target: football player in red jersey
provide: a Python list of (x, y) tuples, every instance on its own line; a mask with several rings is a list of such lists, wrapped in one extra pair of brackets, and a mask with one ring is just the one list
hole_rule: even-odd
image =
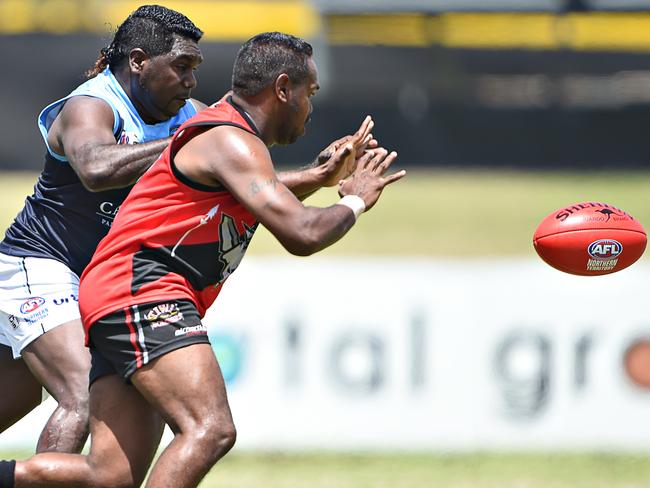
[[(203, 33), (183, 14), (158, 5), (145, 5), (133, 12), (118, 28), (109, 46), (103, 50), (88, 80), (66, 97), (51, 104), (42, 111), (39, 123), (47, 148), (46, 163), (33, 192), (0, 243), (0, 386), (13, 394), (0, 396), (0, 433), (36, 407), (42, 400), (42, 388), (46, 388), (59, 403), (42, 432), (37, 444), (37, 451), (80, 452), (88, 434), (88, 377), (90, 357), (84, 345), (78, 302), (79, 278), (133, 184), (161, 154), (179, 125), (206, 106), (188, 97), (196, 85), (194, 71), (203, 59), (198, 43)], [(279, 179), (298, 195), (303, 196), (325, 185), (334, 185), (346, 161), (332, 156), (346, 138), (331, 144), (319, 157), (319, 164), (303, 170), (280, 173)]]
[[(107, 237), (102, 241), (81, 279), (80, 306), (92, 357), (90, 380), (91, 448), (88, 456), (52, 453), (38, 454), (26, 462), (0, 462), (0, 486), (50, 486), (129, 487), (141, 485), (155, 453), (166, 422), (176, 434), (151, 470), (146, 487), (196, 487), (211, 467), (233, 447), (236, 435), (222, 376), (201, 318), (243, 256), (257, 224), (262, 222), (291, 254), (309, 255), (329, 246), (346, 234), (363, 212), (373, 207), (386, 186), (404, 177), (404, 171), (386, 175), (397, 154), (383, 149), (366, 150), (339, 188), (341, 200), (326, 208), (305, 206), (277, 176), (267, 148), (274, 144), (292, 144), (303, 134), (312, 109), (310, 99), (320, 87), (310, 45), (303, 40), (278, 32), (261, 34), (246, 42), (237, 55), (233, 72), (233, 95), (183, 123), (160, 159), (146, 172), (126, 199)], [(373, 122), (367, 118), (358, 132), (337, 149), (336, 159), (343, 160), (358, 153), (367, 143)]]

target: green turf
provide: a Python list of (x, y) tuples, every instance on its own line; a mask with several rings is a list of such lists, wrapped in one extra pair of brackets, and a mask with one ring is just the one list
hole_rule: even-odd
[[(214, 467), (201, 484), (201, 488), (436, 488), (647, 488), (650, 484), (650, 459), (641, 455), (572, 454), (459, 454), (452, 455), (426, 454), (320, 454), (242, 453), (237, 451), (228, 455)], [(0, 452), (1, 459), (26, 458), (29, 453)]]
[[(401, 181), (388, 188), (376, 207), (364, 215), (347, 236), (320, 254), (325, 255), (355, 255), (359, 254), (382, 255), (462, 256), (533, 255), (531, 237), (538, 222), (552, 211), (562, 206), (586, 200), (607, 202), (624, 209), (650, 228), (650, 207), (647, 194), (650, 187), (650, 172), (524, 172), (487, 171), (412, 171)], [(5, 228), (22, 205), (25, 195), (32, 190), (35, 174), (6, 174), (0, 180), (2, 203), (0, 209), (0, 227)], [(285, 253), (267, 230), (261, 229), (254, 238), (249, 253), (260, 255)], [(329, 205), (337, 200), (336, 191), (322, 190), (305, 203), (316, 205)]]
[(221, 464), (213, 469), (201, 486), (207, 488), (222, 486), (232, 488), (250, 488), (263, 486), (269, 488), (462, 488), (639, 488), (650, 485), (650, 462), (645, 457), (577, 454), (567, 455), (514, 454), (436, 455), (417, 454), (405, 455), (345, 455), (341, 454), (299, 455), (235, 455), (224, 458)]

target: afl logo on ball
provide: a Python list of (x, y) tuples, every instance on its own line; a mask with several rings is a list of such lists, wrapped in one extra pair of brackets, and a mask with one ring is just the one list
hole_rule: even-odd
[(622, 253), (623, 247), (618, 241), (609, 239), (602, 239), (592, 242), (588, 247), (588, 252), (591, 257), (596, 260), (610, 260), (616, 258)]

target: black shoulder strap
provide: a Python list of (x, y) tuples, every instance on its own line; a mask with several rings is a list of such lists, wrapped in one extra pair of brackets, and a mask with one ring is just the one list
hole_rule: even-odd
[(115, 138), (118, 143), (119, 139), (124, 127), (124, 121), (122, 117), (118, 114), (119, 119), (118, 121), (118, 125), (114, 133)]

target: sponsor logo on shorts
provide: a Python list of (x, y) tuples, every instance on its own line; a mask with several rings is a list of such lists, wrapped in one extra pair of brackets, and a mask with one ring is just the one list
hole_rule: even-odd
[(57, 298), (53, 299), (53, 303), (56, 305), (62, 305), (67, 304), (73, 302), (78, 302), (78, 296), (73, 294), (71, 294), (67, 297)]
[(32, 297), (27, 300), (21, 304), (20, 309), (21, 314), (28, 314), (33, 312), (40, 308), (45, 302), (45, 299), (41, 297)]
[(49, 312), (48, 308), (43, 308), (30, 315), (23, 317), (19, 318), (19, 320), (22, 320), (29, 324), (33, 324), (42, 322), (42, 320), (48, 316)]
[(181, 328), (175, 331), (175, 336), (194, 335), (207, 334), (207, 326), (203, 325), (204, 324), (200, 324), (195, 326), (189, 326)]
[(20, 324), (20, 322), (19, 318), (13, 315), (9, 315), (8, 318), (9, 322), (14, 330), (18, 328)]
[(164, 303), (156, 306), (147, 312), (144, 317), (149, 322), (152, 329), (173, 324), (183, 319), (183, 315), (176, 303)]

